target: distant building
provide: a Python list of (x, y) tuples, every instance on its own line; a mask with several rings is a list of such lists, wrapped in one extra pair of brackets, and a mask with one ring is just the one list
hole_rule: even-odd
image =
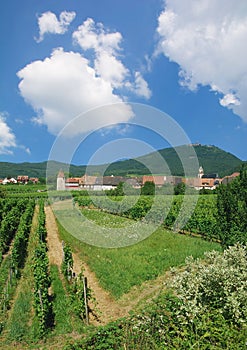
[(204, 175), (204, 171), (202, 166), (200, 166), (199, 169), (198, 174), (198, 178), (202, 178)]
[(95, 184), (96, 186), (97, 178), (96, 176), (91, 176), (86, 174), (82, 176), (79, 181), (79, 185), (81, 189), (90, 190), (94, 190)]
[(18, 175), (17, 177), (17, 181), (18, 183), (27, 184), (29, 180), (29, 176), (25, 175)]
[(5, 178), (2, 182), (3, 185), (10, 184), (17, 184), (17, 180), (13, 178)]
[(60, 170), (57, 176), (57, 191), (61, 191), (65, 190), (65, 179), (64, 172), (61, 170)]
[(234, 172), (234, 173), (228, 176), (224, 176), (226, 177), (222, 178), (221, 183), (226, 185), (227, 184), (234, 180), (234, 179), (240, 175), (240, 173), (238, 172)]
[(71, 190), (74, 189), (79, 189), (79, 184), (80, 178), (68, 178), (67, 180), (66, 178), (65, 185), (65, 189)]
[(160, 187), (164, 185), (165, 183), (165, 181), (166, 177), (162, 175), (163, 176), (152, 175), (154, 176), (150, 175), (144, 175), (142, 179), (142, 185), (143, 185), (147, 182), (152, 182), (156, 185), (154, 186)]
[(37, 184), (39, 180), (39, 178), (35, 177), (30, 177), (29, 180), (31, 182), (34, 184)]

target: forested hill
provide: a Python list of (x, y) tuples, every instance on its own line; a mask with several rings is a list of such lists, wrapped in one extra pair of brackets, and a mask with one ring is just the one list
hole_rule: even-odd
[[(232, 154), (214, 146), (196, 145), (194, 148), (198, 158), (199, 165), (203, 167), (205, 174), (218, 173), (220, 177), (231, 174), (233, 172), (239, 170), (243, 162), (243, 161)], [(126, 160), (113, 163), (107, 170), (108, 174), (118, 175), (135, 174), (147, 174), (148, 172), (147, 168), (152, 169), (152, 172), (156, 174), (164, 174), (164, 167), (162, 163), (158, 161), (156, 152), (154, 152), (141, 157), (140, 157), (135, 160)], [(169, 167), (171, 174), (179, 176), (183, 175), (183, 169), (182, 164), (176, 152), (175, 148), (166, 148), (158, 151), (160, 155), (164, 158)], [(192, 146), (178, 146), (177, 150), (181, 152), (185, 151), (185, 149)]]
[[(107, 168), (103, 165), (92, 166), (86, 170), (88, 174), (98, 174), (102, 168), (106, 169), (105, 175), (119, 175), (123, 176), (130, 175), (140, 175), (149, 174), (151, 169), (153, 174), (164, 174), (164, 168), (161, 161), (157, 160), (157, 151), (135, 159), (119, 161), (111, 164)], [(217, 173), (222, 177), (240, 169), (241, 165), (244, 162), (230, 153), (214, 146), (196, 145), (194, 148), (198, 158), (199, 163), (204, 169), (204, 173)], [(46, 173), (47, 161), (39, 163), (14, 163), (0, 162), (0, 179), (9, 176), (15, 177), (19, 175), (27, 175), (30, 177), (46, 177)], [(158, 151), (160, 155), (164, 158), (170, 170), (170, 174), (179, 176), (183, 175), (183, 170), (181, 162), (174, 148), (166, 148)], [(70, 165), (70, 174), (73, 176), (82, 176), (85, 172), (87, 166), (81, 165), (83, 166)], [(63, 163), (55, 162), (51, 162), (55, 173), (66, 167)], [(190, 146), (180, 146), (176, 149), (182, 150), (187, 147), (192, 147)]]

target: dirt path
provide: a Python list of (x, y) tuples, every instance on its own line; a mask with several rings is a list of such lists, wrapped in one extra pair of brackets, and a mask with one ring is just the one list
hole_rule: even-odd
[[(88, 281), (88, 286), (92, 289), (94, 298), (96, 299), (96, 307), (92, 303), (89, 305), (93, 312), (90, 316), (90, 321), (95, 324), (105, 324), (112, 320), (114, 320), (127, 314), (128, 314), (129, 308), (125, 309), (118, 305), (113, 299), (99, 284), (97, 279), (95, 275), (89, 268), (86, 264), (82, 262), (76, 253), (73, 253), (73, 257), (74, 265), (73, 269), (76, 274), (80, 273), (82, 267), (84, 270), (84, 274)], [(53, 212), (50, 206), (45, 207), (46, 221), (48, 253), (50, 264), (55, 264), (60, 268), (62, 262), (63, 256), (62, 247), (62, 243), (59, 238), (58, 230)], [(97, 319), (92, 315), (97, 314)]]
[[(80, 260), (79, 256), (74, 251), (73, 256), (74, 265), (73, 270), (78, 275), (83, 267), (85, 277), (87, 277), (89, 287), (93, 291), (93, 295), (96, 301), (96, 306), (91, 302), (88, 304), (92, 311), (90, 314), (90, 323), (97, 325), (101, 324), (102, 325), (117, 319), (128, 315), (130, 310), (134, 308), (141, 300), (150, 298), (159, 293), (163, 284), (164, 277), (161, 277), (154, 281), (149, 281), (138, 287), (134, 287), (130, 292), (117, 301), (112, 298), (110, 294), (101, 287), (94, 272), (90, 270), (89, 266)], [(50, 206), (45, 207), (47, 235), (48, 255), (50, 263), (56, 265), (60, 268), (63, 259), (62, 244), (59, 237), (59, 234), (54, 214)]]

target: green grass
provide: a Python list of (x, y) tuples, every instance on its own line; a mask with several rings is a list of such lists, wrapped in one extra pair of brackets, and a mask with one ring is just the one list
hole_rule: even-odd
[[(58, 223), (61, 238), (69, 243), (73, 249), (79, 252), (82, 259), (86, 261), (90, 267), (96, 274), (103, 288), (109, 291), (115, 298), (119, 298), (130, 290), (133, 286), (138, 285), (147, 280), (151, 280), (164, 273), (171, 267), (183, 265), (186, 256), (201, 257), (205, 251), (213, 250), (221, 250), (220, 244), (206, 241), (200, 238), (191, 237), (179, 234), (160, 228), (156, 230), (153, 234), (144, 240), (136, 244), (127, 247), (110, 249), (97, 247), (86, 244), (68, 233), (61, 224)], [(99, 220), (108, 222), (110, 217), (113, 225), (115, 221), (119, 221), (119, 217), (109, 214), (97, 212), (99, 216)], [(87, 210), (87, 219), (91, 216), (94, 221), (96, 211)], [(131, 219), (121, 218), (121, 225), (125, 219), (127, 226)]]
[(55, 334), (63, 334), (72, 332), (73, 328), (72, 327), (70, 314), (69, 301), (60, 278), (58, 268), (55, 264), (50, 267), (50, 273), (52, 281), (53, 301), (53, 310), (55, 317)]
[(9, 324), (8, 331), (8, 339), (11, 340), (19, 341), (28, 340), (29, 329), (29, 325), (28, 324), (30, 319), (31, 309), (32, 292), (28, 289), (22, 292), (20, 292), (14, 306), (13, 312), (12, 312)]

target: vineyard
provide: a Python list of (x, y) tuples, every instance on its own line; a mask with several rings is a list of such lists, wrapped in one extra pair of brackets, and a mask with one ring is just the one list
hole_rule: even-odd
[[(34, 186), (11, 188), (11, 185), (0, 200), (0, 340), (4, 349), (20, 348), (61, 349), (132, 349), (164, 349), (163, 342), (168, 342), (172, 348), (177, 347), (186, 349), (189, 342), (202, 342), (201, 349), (208, 348), (206, 344), (223, 344), (223, 334), (214, 335), (214, 340), (208, 336), (199, 340), (199, 335), (207, 325), (213, 329), (213, 324), (207, 323), (211, 316), (207, 314), (208, 319), (201, 319), (199, 314), (191, 321), (196, 332), (188, 327), (185, 312), (178, 297), (170, 294), (174, 271), (177, 277), (183, 272), (186, 259), (190, 257), (197, 261), (207, 252), (215, 251), (215, 260), (208, 258), (209, 264), (221, 258), (222, 247), (219, 243), (222, 238), (219, 228), (219, 199), (217, 195), (188, 196), (185, 210), (183, 205), (184, 197), (180, 195), (135, 196), (131, 195), (123, 197), (98, 195), (90, 196), (84, 192), (74, 192), (72, 197), (67, 193), (47, 192), (44, 187), (38, 188)], [(238, 307), (230, 305), (232, 295), (227, 300), (230, 315), (217, 314), (214, 303), (212, 310), (212, 319), (225, 325), (221, 331), (228, 332), (231, 343), (239, 342), (239, 350), (243, 343), (245, 329), (242, 325), (246, 316), (244, 305), (245, 290), (239, 285), (241, 289), (238, 299), (241, 310), (241, 323), (233, 321), (233, 314), (238, 318)], [(154, 232), (133, 244), (110, 248), (105, 247), (101, 244), (89, 245), (81, 237), (94, 236), (97, 242), (101, 243), (100, 231), (94, 229), (98, 227), (102, 230), (110, 243), (109, 233), (124, 228), (129, 236), (129, 228), (135, 228), (134, 237), (140, 237), (147, 230), (154, 227)], [(241, 269), (241, 273), (236, 272), (236, 281), (245, 277), (245, 253), (239, 245), (235, 253), (238, 257), (237, 268)], [(174, 341), (165, 337), (159, 327), (164, 328), (173, 327)], [(183, 333), (174, 317), (175, 307), (182, 321), (183, 326), (189, 336)], [(78, 237), (73, 233), (73, 227), (81, 227), (82, 236)], [(190, 210), (196, 202), (193, 214), (189, 217)], [(59, 220), (55, 220), (51, 208), (51, 203), (54, 212)], [(181, 291), (176, 287), (179, 293), (186, 293), (186, 289)], [(224, 285), (225, 281), (221, 280), (218, 285)], [(161, 311), (162, 320), (157, 318)], [(127, 236), (121, 238), (124, 243)], [(200, 305), (206, 301), (202, 298)]]
[[(143, 196), (138, 199), (136, 196), (129, 196), (122, 199), (118, 197), (112, 198), (112, 200), (105, 196), (83, 196), (75, 195), (74, 199), (80, 207), (93, 209), (94, 208), (131, 219), (136, 220), (145, 219), (146, 222), (151, 222), (162, 224), (163, 227), (172, 229), (179, 213), (184, 199), (182, 195), (175, 196), (169, 195), (163, 196), (161, 195), (155, 196), (155, 204), (153, 198), (150, 196)], [(187, 201), (186, 212), (183, 208), (183, 217), (188, 217), (188, 221), (180, 227), (183, 232), (187, 231), (191, 233), (196, 233), (208, 239), (221, 239), (217, 233), (217, 206), (217, 195), (199, 195), (198, 200), (192, 195), (186, 197)], [(196, 203), (192, 216), (190, 216), (190, 204), (193, 205)]]

